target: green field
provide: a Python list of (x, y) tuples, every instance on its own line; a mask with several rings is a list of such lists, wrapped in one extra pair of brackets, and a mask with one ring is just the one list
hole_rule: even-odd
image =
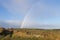
[[(0, 36), (0, 40), (60, 40), (60, 30), (58, 29), (48, 30), (44, 29), (46, 30), (42, 29), (14, 29), (13, 28), (14, 32), (12, 36), (11, 38), (10, 35), (8, 35), (4, 37), (5, 36)], [(8, 30), (10, 30), (9, 28)], [(1, 30), (0, 29), (0, 31), (1, 31)]]

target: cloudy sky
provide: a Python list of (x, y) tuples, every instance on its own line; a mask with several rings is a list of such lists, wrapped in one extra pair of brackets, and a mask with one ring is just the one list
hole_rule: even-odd
[(0, 0), (0, 21), (4, 21), (10, 23), (15, 23), (20, 24), (20, 27), (23, 28), (23, 27), (30, 28), (60, 28), (60, 0)]

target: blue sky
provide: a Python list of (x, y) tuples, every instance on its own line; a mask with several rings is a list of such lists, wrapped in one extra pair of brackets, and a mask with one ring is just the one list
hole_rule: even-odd
[[(0, 21), (5, 21), (6, 22), (12, 23), (13, 21), (15, 24), (17, 22), (20, 23), (22, 27), (23, 26), (24, 27), (25, 26), (26, 27), (28, 25), (28, 28), (30, 28), (29, 26), (31, 26), (31, 28), (40, 28), (41, 27), (41, 28), (60, 28), (59, 26), (60, 26), (60, 0), (0, 0)], [(41, 27), (41, 24), (43, 26), (43, 25), (46, 26), (46, 25), (54, 25), (50, 27), (50, 26), (47, 26), (47, 27)], [(32, 25), (36, 26), (36, 27), (32, 27)], [(37, 27), (37, 26), (40, 26), (40, 27)], [(53, 26), (56, 26), (56, 27), (53, 27)], [(58, 26), (58, 27), (57, 27)]]

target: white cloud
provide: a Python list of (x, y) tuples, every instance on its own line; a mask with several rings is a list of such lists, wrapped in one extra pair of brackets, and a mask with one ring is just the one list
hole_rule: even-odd
[(17, 24), (21, 25), (21, 21), (17, 20), (5, 20), (6, 23), (13, 24)]
[(12, 13), (17, 14), (17, 13), (25, 15), (32, 5), (33, 2), (31, 1), (30, 3), (29, 0), (9, 0), (11, 1), (5, 0), (9, 2), (4, 2), (3, 5), (8, 11)]

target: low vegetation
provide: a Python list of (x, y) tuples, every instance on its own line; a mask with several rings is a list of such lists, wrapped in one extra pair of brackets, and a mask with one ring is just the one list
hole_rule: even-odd
[[(7, 36), (1, 35), (0, 36), (0, 40), (60, 40), (60, 29), (47, 30), (45, 29), (46, 30), (42, 29), (19, 29), (15, 28), (17, 29), (13, 29), (13, 33), (12, 36), (9, 34), (5, 35)], [(1, 33), (3, 29), (0, 28), (0, 33)], [(12, 30), (10, 29), (5, 29), (8, 30)]]

